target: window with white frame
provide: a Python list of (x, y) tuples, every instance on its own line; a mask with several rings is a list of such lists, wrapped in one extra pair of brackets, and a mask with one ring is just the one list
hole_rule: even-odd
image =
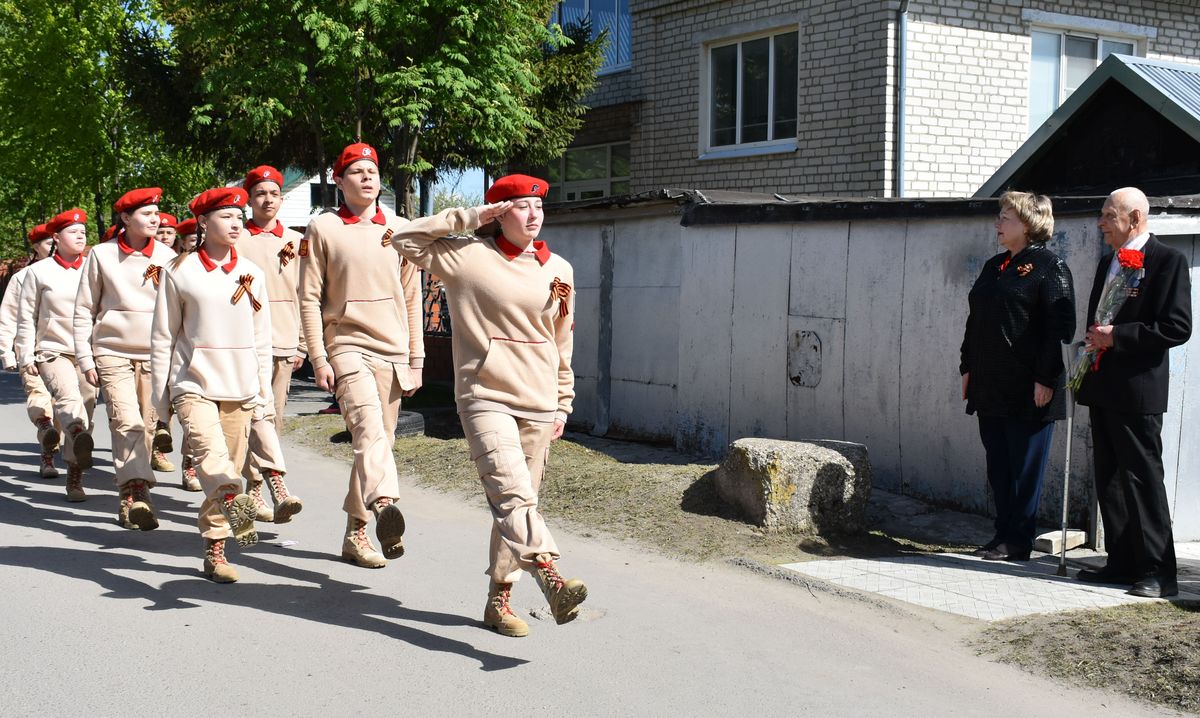
[(1141, 55), (1138, 39), (1130, 37), (1108, 36), (1064, 29), (1036, 28), (1031, 33), (1031, 55), (1029, 101), (1029, 132), (1035, 130), (1065, 101), (1110, 54)]
[(603, 31), (608, 30), (608, 42), (604, 50), (604, 60), (600, 69), (600, 73), (627, 69), (631, 64), (631, 17), (629, 7), (629, 0), (564, 0), (559, 3), (555, 19), (563, 28), (590, 16), (592, 39), (598, 38)]
[(701, 107), (704, 146), (709, 150), (742, 147), (768, 147), (774, 144), (795, 144), (797, 133), (797, 102), (799, 67), (799, 34), (796, 28), (728, 42), (714, 43), (707, 47), (707, 107)]
[(626, 142), (582, 147), (568, 148), (558, 160), (550, 165), (547, 172), (551, 188), (548, 201), (572, 201), (627, 194), (630, 192), (630, 144)]

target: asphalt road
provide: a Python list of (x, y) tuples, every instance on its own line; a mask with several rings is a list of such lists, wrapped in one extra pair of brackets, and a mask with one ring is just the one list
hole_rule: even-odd
[(514, 602), (531, 623), (531, 637), (504, 638), (482, 628), (488, 518), (482, 505), (402, 484), (408, 554), (381, 570), (360, 569), (338, 560), (348, 466), (291, 446), (289, 482), (306, 506), (290, 525), (263, 527), (259, 546), (228, 551), (242, 578), (236, 585), (215, 585), (200, 576), (202, 544), (195, 525), (199, 497), (178, 489), (178, 476), (161, 474), (155, 495), (162, 526), (154, 532), (127, 532), (115, 523), (116, 503), (103, 407), (97, 407), (97, 465), (85, 482), (91, 498), (84, 504), (65, 503), (62, 481), (37, 478), (33, 427), (27, 422), (16, 376), (5, 372), (0, 379), (0, 613), (4, 648), (0, 653), (0, 716), (343, 716), (356, 715), (646, 715), (973, 716), (1107, 716), (1152, 714), (1154, 710), (1108, 693), (1070, 688), (980, 659), (964, 641), (979, 624), (932, 612), (914, 612), (803, 587), (726, 564), (695, 565), (668, 560), (629, 544), (557, 531), (564, 573), (587, 580), (591, 597), (580, 620), (562, 627), (527, 615), (545, 604), (531, 579), (519, 583)]

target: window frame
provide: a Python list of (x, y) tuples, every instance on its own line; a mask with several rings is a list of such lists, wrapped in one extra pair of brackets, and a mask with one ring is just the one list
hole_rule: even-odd
[(1081, 17), (1078, 25), (1065, 20), (1031, 23), (1029, 27), (1030, 46), (1028, 56), (1028, 67), (1029, 75), (1026, 83), (1027, 115), (1028, 133), (1034, 133), (1046, 119), (1033, 126), (1033, 99), (1032, 92), (1035, 59), (1033, 48), (1034, 33), (1058, 35), (1058, 76), (1056, 80), (1058, 95), (1056, 103), (1047, 118), (1059, 109), (1071, 95), (1067, 93), (1067, 78), (1066, 45), (1068, 38), (1072, 37), (1083, 40), (1092, 40), (1096, 42), (1097, 54), (1093, 71), (1103, 62), (1102, 58), (1105, 42), (1128, 44), (1133, 46), (1133, 56), (1145, 58), (1151, 36), (1137, 27), (1111, 27), (1109, 23), (1091, 22)]
[[(631, 142), (626, 140), (615, 142), (567, 147), (556, 160), (559, 181), (551, 184), (557, 184), (557, 191), (553, 200), (563, 202), (580, 201), (584, 198), (577, 197), (571, 200), (567, 198), (568, 191), (575, 191), (576, 193), (602, 191), (601, 197), (615, 196), (611, 191), (612, 184), (618, 182), (632, 182), (632, 174), (623, 176), (613, 175), (613, 146), (626, 145), (631, 147)], [(593, 150), (602, 147), (606, 149), (606, 165), (608, 176), (604, 178), (598, 178), (570, 181), (566, 180), (566, 162), (567, 154), (572, 151)]]
[[(629, 35), (627, 39), (629, 47), (630, 58), (627, 62), (608, 65), (606, 52), (605, 60), (597, 71), (597, 77), (624, 72), (632, 69), (632, 8), (627, 6), (627, 15), (629, 19)], [(558, 25), (563, 26), (563, 1), (559, 0), (555, 6), (554, 19)], [(586, 8), (585, 12), (589, 18), (595, 20), (592, 16), (592, 4), (594, 0), (583, 0)], [(610, 34), (610, 43), (615, 43), (619, 40)], [(615, 6), (619, 0), (602, 0), (606, 2), (612, 2)], [(621, 17), (617, 14), (618, 22)], [(595, 24), (592, 29), (595, 30)]]
[[(735, 137), (740, 140), (742, 132), (743, 90), (743, 44), (765, 38), (770, 39), (768, 54), (768, 90), (767, 115), (768, 135), (774, 132), (776, 95), (775, 90), (775, 37), (793, 32), (797, 33), (797, 60), (798, 66), (803, 50), (801, 26), (797, 23), (787, 23), (752, 32), (707, 40), (700, 45), (700, 86), (698, 160), (710, 160), (796, 152), (798, 148), (798, 136), (771, 139), (754, 142), (738, 142), (728, 145), (711, 145), (712, 105), (712, 54), (714, 50), (737, 45), (737, 75)], [(797, 86), (797, 132), (799, 129), (799, 86)]]

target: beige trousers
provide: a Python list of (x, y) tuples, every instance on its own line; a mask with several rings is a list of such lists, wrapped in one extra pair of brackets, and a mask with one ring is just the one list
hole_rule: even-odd
[(37, 360), (38, 370), (52, 399), (55, 418), (64, 431), (62, 442), (62, 457), (70, 464), (75, 464), (74, 443), (71, 425), (78, 423), (82, 425), (86, 433), (90, 434), (92, 430), (92, 419), (96, 402), (96, 388), (87, 382), (71, 355), (47, 355), (46, 360)]
[(52, 398), (47, 389), (43, 380), (40, 376), (29, 374), (27, 367), (19, 371), (27, 398), (26, 403), (27, 413), (31, 421), (36, 425), (39, 420), (46, 418), (53, 418), (53, 407)]
[(351, 432), (354, 458), (348, 491), (342, 508), (348, 515), (362, 521), (369, 521), (372, 515), (369, 506), (380, 497), (398, 498), (397, 470), (393, 453), (395, 430), (403, 392), (400, 375), (407, 368), (369, 355), (351, 352), (337, 355), (330, 360), (336, 379), (335, 391), (347, 428)]
[(114, 356), (95, 356), (95, 362), (101, 390), (105, 399), (112, 440), (113, 461), (116, 486), (122, 486), (132, 480), (141, 479), (154, 486), (155, 478), (151, 466), (151, 444), (156, 418), (150, 397), (151, 387), (149, 362)]
[(226, 493), (242, 493), (239, 467), (245, 463), (249, 433), (249, 428), (253, 407), (250, 402), (228, 401), (213, 401), (196, 394), (184, 394), (174, 399), (172, 405), (186, 437), (186, 449), (194, 458), (196, 472), (205, 496), (200, 506), (198, 524), (202, 536), (207, 539), (223, 539), (232, 535), (229, 524), (219, 509)]
[(250, 432), (248, 461), (243, 468), (243, 476), (248, 481), (261, 481), (267, 471), (287, 472), (279, 436), (282, 432), (282, 413), (286, 405), (292, 370), (292, 359), (275, 357), (273, 361), (272, 374), (272, 390), (275, 398), (274, 417), (252, 420)]
[(292, 358), (286, 358), (274, 357), (272, 369), (272, 387), (275, 403), (275, 412), (274, 421), (277, 434), (282, 435), (284, 428), (284, 418), (293, 370)]
[(535, 557), (545, 553), (556, 559), (559, 555), (557, 546), (538, 510), (538, 493), (543, 477), (553, 432), (553, 422), (538, 422), (512, 416), (502, 412), (478, 411), (460, 414), (472, 459), (476, 464), (493, 518), (489, 551), (490, 563), (487, 573), (496, 583), (513, 583), (519, 579), (522, 569), (533, 571)]

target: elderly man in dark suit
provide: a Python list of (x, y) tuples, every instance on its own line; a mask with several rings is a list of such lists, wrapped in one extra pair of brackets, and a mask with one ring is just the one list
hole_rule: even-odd
[[(1078, 392), (1078, 402), (1090, 408), (1096, 488), (1105, 530), (1108, 561), (1101, 570), (1082, 569), (1077, 576), (1082, 581), (1131, 585), (1130, 593), (1153, 598), (1177, 595), (1176, 561), (1162, 458), (1162, 415), (1167, 407), (1169, 383), (1168, 350), (1187, 341), (1191, 332), (1191, 294), (1188, 261), (1180, 252), (1161, 243), (1146, 229), (1150, 205), (1144, 193), (1132, 187), (1113, 191), (1103, 206), (1099, 227), (1108, 247), (1097, 268), (1088, 308), (1089, 329), (1085, 340), (1089, 347), (1103, 350), (1096, 368), (1086, 376)], [(1130, 293), (1110, 325), (1096, 326), (1096, 311), (1104, 286), (1119, 274), (1117, 254), (1121, 249), (1142, 251), (1144, 274)]]

